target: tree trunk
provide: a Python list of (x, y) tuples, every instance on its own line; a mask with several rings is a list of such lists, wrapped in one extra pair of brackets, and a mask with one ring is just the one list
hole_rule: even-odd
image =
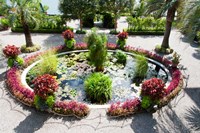
[(22, 10), (21, 15), (21, 20), (24, 32), (25, 36), (26, 43), (26, 47), (32, 47), (33, 45), (32, 39), (31, 36), (29, 27), (24, 17), (24, 14)]
[(114, 28), (117, 33), (117, 17), (115, 15), (114, 20)]
[(82, 32), (83, 22), (82, 18), (80, 18), (80, 19), (80, 29)]
[(165, 48), (169, 48), (169, 39), (171, 31), (172, 23), (174, 20), (176, 10), (178, 2), (179, 1), (175, 2), (172, 6), (172, 7), (169, 8), (167, 12), (166, 23), (166, 27), (165, 31), (164, 36), (161, 47)]

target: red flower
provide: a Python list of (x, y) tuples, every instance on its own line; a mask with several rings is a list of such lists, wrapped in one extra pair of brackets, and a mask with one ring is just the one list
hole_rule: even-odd
[(3, 50), (4, 55), (7, 57), (13, 57), (13, 58), (18, 56), (20, 54), (20, 50), (18, 46), (17, 48), (15, 45), (9, 45), (5, 46), (5, 48)]
[(70, 39), (74, 38), (74, 34), (71, 30), (67, 30), (63, 32), (62, 35), (66, 40), (70, 40)]
[(49, 95), (53, 95), (53, 94), (58, 88), (58, 84), (56, 80), (52, 75), (46, 74), (45, 75), (39, 76), (35, 79), (33, 80), (34, 86), (34, 90), (35, 94), (40, 96), (41, 98), (46, 99)]
[(122, 32), (117, 35), (118, 39), (123, 40), (128, 38), (128, 33), (123, 31), (124, 32)]
[(144, 96), (148, 96), (153, 100), (158, 100), (164, 97), (165, 95), (165, 87), (164, 89), (165, 85), (164, 82), (160, 79), (156, 78), (152, 78), (143, 82), (142, 87), (141, 95)]

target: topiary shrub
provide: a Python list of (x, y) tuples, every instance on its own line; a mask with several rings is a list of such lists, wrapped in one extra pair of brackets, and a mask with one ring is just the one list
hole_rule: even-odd
[(111, 99), (112, 86), (112, 82), (110, 78), (110, 77), (107, 76), (101, 73), (94, 73), (92, 74), (85, 80), (84, 85), (87, 97), (92, 103), (105, 103), (109, 100)]
[(76, 42), (74, 38), (74, 34), (71, 30), (67, 30), (63, 32), (62, 35), (63, 36), (65, 40), (64, 39), (65, 44), (67, 47), (67, 48), (71, 50), (74, 49), (74, 44), (75, 46)]
[(24, 62), (24, 60), (20, 57), (18, 56), (20, 53), (19, 47), (17, 47), (14, 45), (7, 45), (7, 47), (6, 45), (4, 49), (3, 47), (3, 52), (4, 54), (8, 59), (7, 63), (9, 67), (18, 66), (22, 66)]
[(134, 75), (134, 79), (144, 79), (146, 77), (148, 69), (148, 61), (145, 56), (141, 55), (137, 55), (139, 56), (136, 56), (136, 67)]
[(44, 110), (46, 110), (50, 108), (54, 105), (55, 99), (54, 92), (57, 91), (58, 87), (58, 84), (56, 80), (52, 75), (46, 74), (45, 75), (39, 76), (35, 79), (33, 80), (34, 88), (35, 97), (34, 98), (34, 103), (37, 109)]
[(88, 35), (87, 35), (85, 39), (88, 45), (89, 51), (89, 56), (91, 63), (97, 68), (95, 69), (97, 72), (105, 70), (104, 69), (104, 64), (106, 60), (107, 54), (107, 50), (106, 46), (107, 42), (107, 38), (105, 34), (99, 34), (97, 33), (97, 29), (95, 29), (93, 28), (91, 33)]
[(151, 78), (151, 79), (144, 81), (142, 85), (141, 93), (142, 101), (141, 106), (145, 109), (146, 109), (152, 106), (153, 105), (158, 104), (160, 99), (161, 99), (165, 96), (166, 92), (165, 91), (165, 87), (164, 89), (165, 85), (164, 83), (161, 79), (155, 78)]
[(116, 58), (118, 63), (120, 63), (124, 65), (126, 64), (127, 56), (123, 51), (119, 50), (118, 49), (115, 55)]
[(120, 49), (124, 49), (124, 47), (126, 44), (126, 40), (128, 37), (128, 33), (123, 31), (124, 32), (119, 33), (117, 36), (118, 38), (117, 43)]

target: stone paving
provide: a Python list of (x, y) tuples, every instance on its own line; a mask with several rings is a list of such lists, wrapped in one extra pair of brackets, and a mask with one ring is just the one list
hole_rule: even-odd
[[(102, 132), (107, 133), (107, 132), (118, 133), (124, 132), (129, 133), (153, 133), (157, 132), (162, 133), (187, 133), (191, 132), (194, 133), (200, 132), (200, 82), (199, 83), (200, 75), (199, 69), (200, 63), (200, 52), (197, 44), (189, 44), (186, 40), (177, 30), (173, 30), (170, 39), (170, 44), (172, 48), (180, 54), (182, 59), (181, 61), (182, 67), (186, 69), (183, 71), (184, 75), (188, 80), (185, 79), (185, 89), (181, 91), (179, 95), (165, 107), (153, 114), (147, 113), (137, 114), (124, 118), (111, 118), (106, 116), (106, 109), (92, 109), (88, 117), (80, 120), (73, 117), (62, 117), (37, 111), (38, 110), (26, 106), (13, 99), (6, 88), (5, 83), (6, 60), (1, 55), (0, 62), (0, 133), (30, 133), (34, 132), (39, 133), (78, 133), (91, 133), (95, 132), (100, 133)], [(156, 45), (162, 42), (162, 36), (129, 36), (127, 43), (132, 46), (139, 47), (149, 50), (153, 50)], [(61, 34), (32, 34), (33, 43), (41, 44), (44, 49), (64, 43)], [(14, 44), (19, 46), (25, 43), (23, 34), (13, 33), (9, 31), (0, 32), (0, 42), (3, 47), (8, 44)], [(109, 42), (115, 42), (117, 37), (109, 34)], [(76, 35), (76, 41), (82, 41), (83, 35)], [(197, 127), (199, 130), (195, 130)]]

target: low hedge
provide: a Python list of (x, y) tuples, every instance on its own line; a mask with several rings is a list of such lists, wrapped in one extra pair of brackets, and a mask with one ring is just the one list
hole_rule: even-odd
[[(65, 30), (67, 29), (31, 29), (29, 30), (33, 33), (61, 33)], [(23, 29), (21, 28), (11, 28), (11, 31), (14, 32), (21, 32), (19, 33), (23, 32)], [(66, 28), (69, 29), (72, 31), (73, 31), (73, 28)]]
[(164, 35), (164, 31), (127, 31), (129, 35)]

